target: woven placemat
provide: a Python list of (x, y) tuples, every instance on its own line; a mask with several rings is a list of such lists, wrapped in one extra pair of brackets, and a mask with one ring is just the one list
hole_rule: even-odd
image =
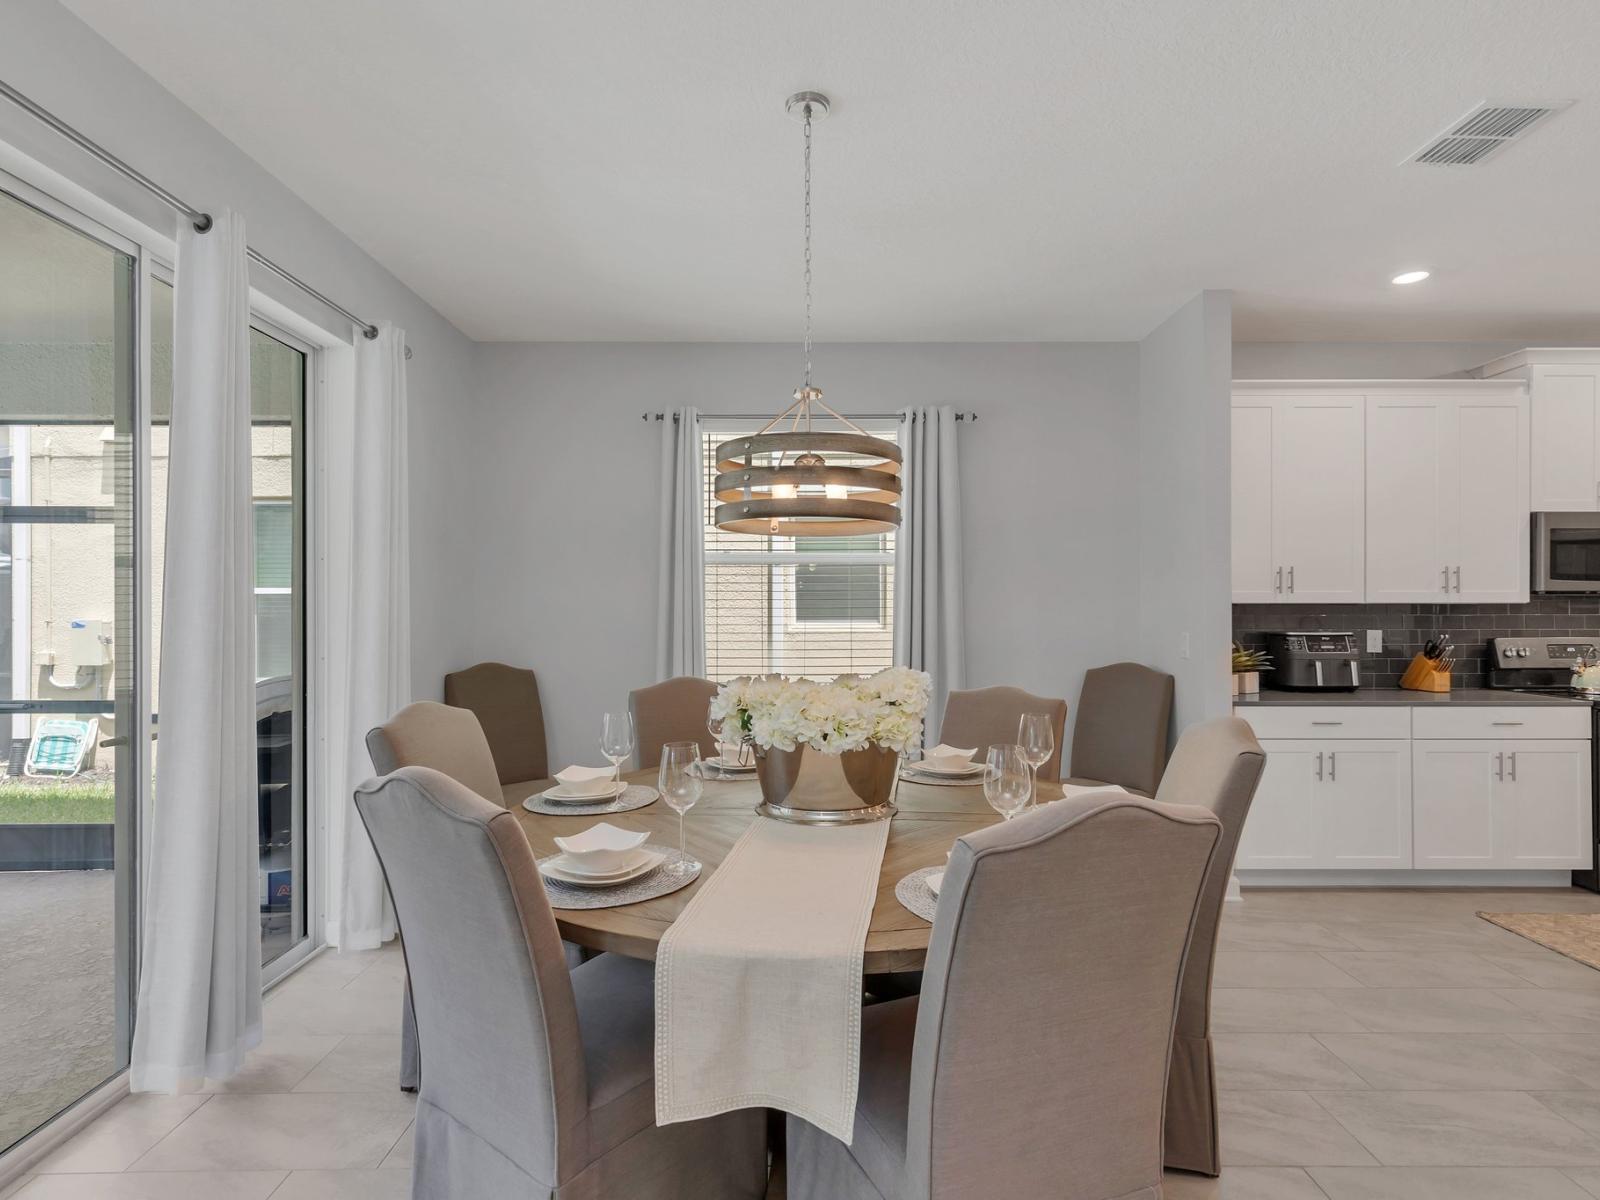
[(590, 804), (580, 804), (546, 801), (543, 792), (524, 799), (521, 804), (528, 811), (545, 815), (570, 816), (591, 816), (627, 812), (643, 808), (654, 802), (659, 796), (658, 790), (645, 785), (630, 784), (619, 797)]
[(928, 877), (946, 870), (945, 866), (937, 865), (918, 870), (903, 877), (896, 884), (895, 895), (898, 902), (916, 916), (931, 923), (936, 911), (938, 898), (925, 883)]
[[(672, 893), (692, 883), (700, 874), (701, 866), (697, 863), (691, 875), (681, 878), (668, 873), (665, 868), (677, 860), (678, 848), (652, 843), (646, 843), (645, 849), (664, 853), (667, 857), (661, 865), (644, 876), (613, 887), (591, 888), (566, 884), (540, 874), (552, 908), (569, 910), (602, 909), (637, 903)], [(536, 860), (541, 864), (559, 855), (549, 855)]]

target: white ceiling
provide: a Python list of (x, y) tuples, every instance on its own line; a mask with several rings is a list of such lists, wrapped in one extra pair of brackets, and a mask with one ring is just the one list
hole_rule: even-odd
[[(786, 340), (799, 335), (799, 130), (782, 112), (791, 91), (818, 88), (836, 100), (816, 147), (816, 331), (820, 340), (1066, 340), (1138, 338), (1199, 288), (1234, 289), (1239, 340), (1600, 340), (1600, 6), (1592, 0), (1012, 0), (1008, 3), (832, 0), (558, 0), (65, 0), (65, 4), (295, 190), (472, 337), (488, 340)], [(1580, 102), (1483, 166), (1460, 170), (1395, 165), (1481, 100), (1571, 99)], [(1388, 277), (1416, 265), (1435, 272), (1427, 284), (1394, 289)]]

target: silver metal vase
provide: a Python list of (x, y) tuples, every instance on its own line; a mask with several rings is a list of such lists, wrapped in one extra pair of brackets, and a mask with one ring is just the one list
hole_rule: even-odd
[(757, 772), (763, 798), (756, 810), (763, 815), (789, 822), (820, 825), (838, 825), (889, 819), (896, 810), (893, 800), (898, 779), (899, 753), (873, 744), (857, 750), (831, 755), (803, 745), (789, 751), (773, 748), (756, 748)]

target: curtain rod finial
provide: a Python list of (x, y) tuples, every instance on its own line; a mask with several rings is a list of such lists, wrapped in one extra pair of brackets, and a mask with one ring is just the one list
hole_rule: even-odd
[(193, 219), (193, 226), (196, 232), (203, 233), (209, 232), (214, 224), (213, 218), (209, 213), (201, 212)]

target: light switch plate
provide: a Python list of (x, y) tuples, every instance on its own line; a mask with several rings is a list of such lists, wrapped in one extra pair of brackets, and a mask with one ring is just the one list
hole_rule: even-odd
[(1383, 631), (1378, 629), (1368, 629), (1366, 633), (1366, 652), (1375, 654), (1383, 651)]

